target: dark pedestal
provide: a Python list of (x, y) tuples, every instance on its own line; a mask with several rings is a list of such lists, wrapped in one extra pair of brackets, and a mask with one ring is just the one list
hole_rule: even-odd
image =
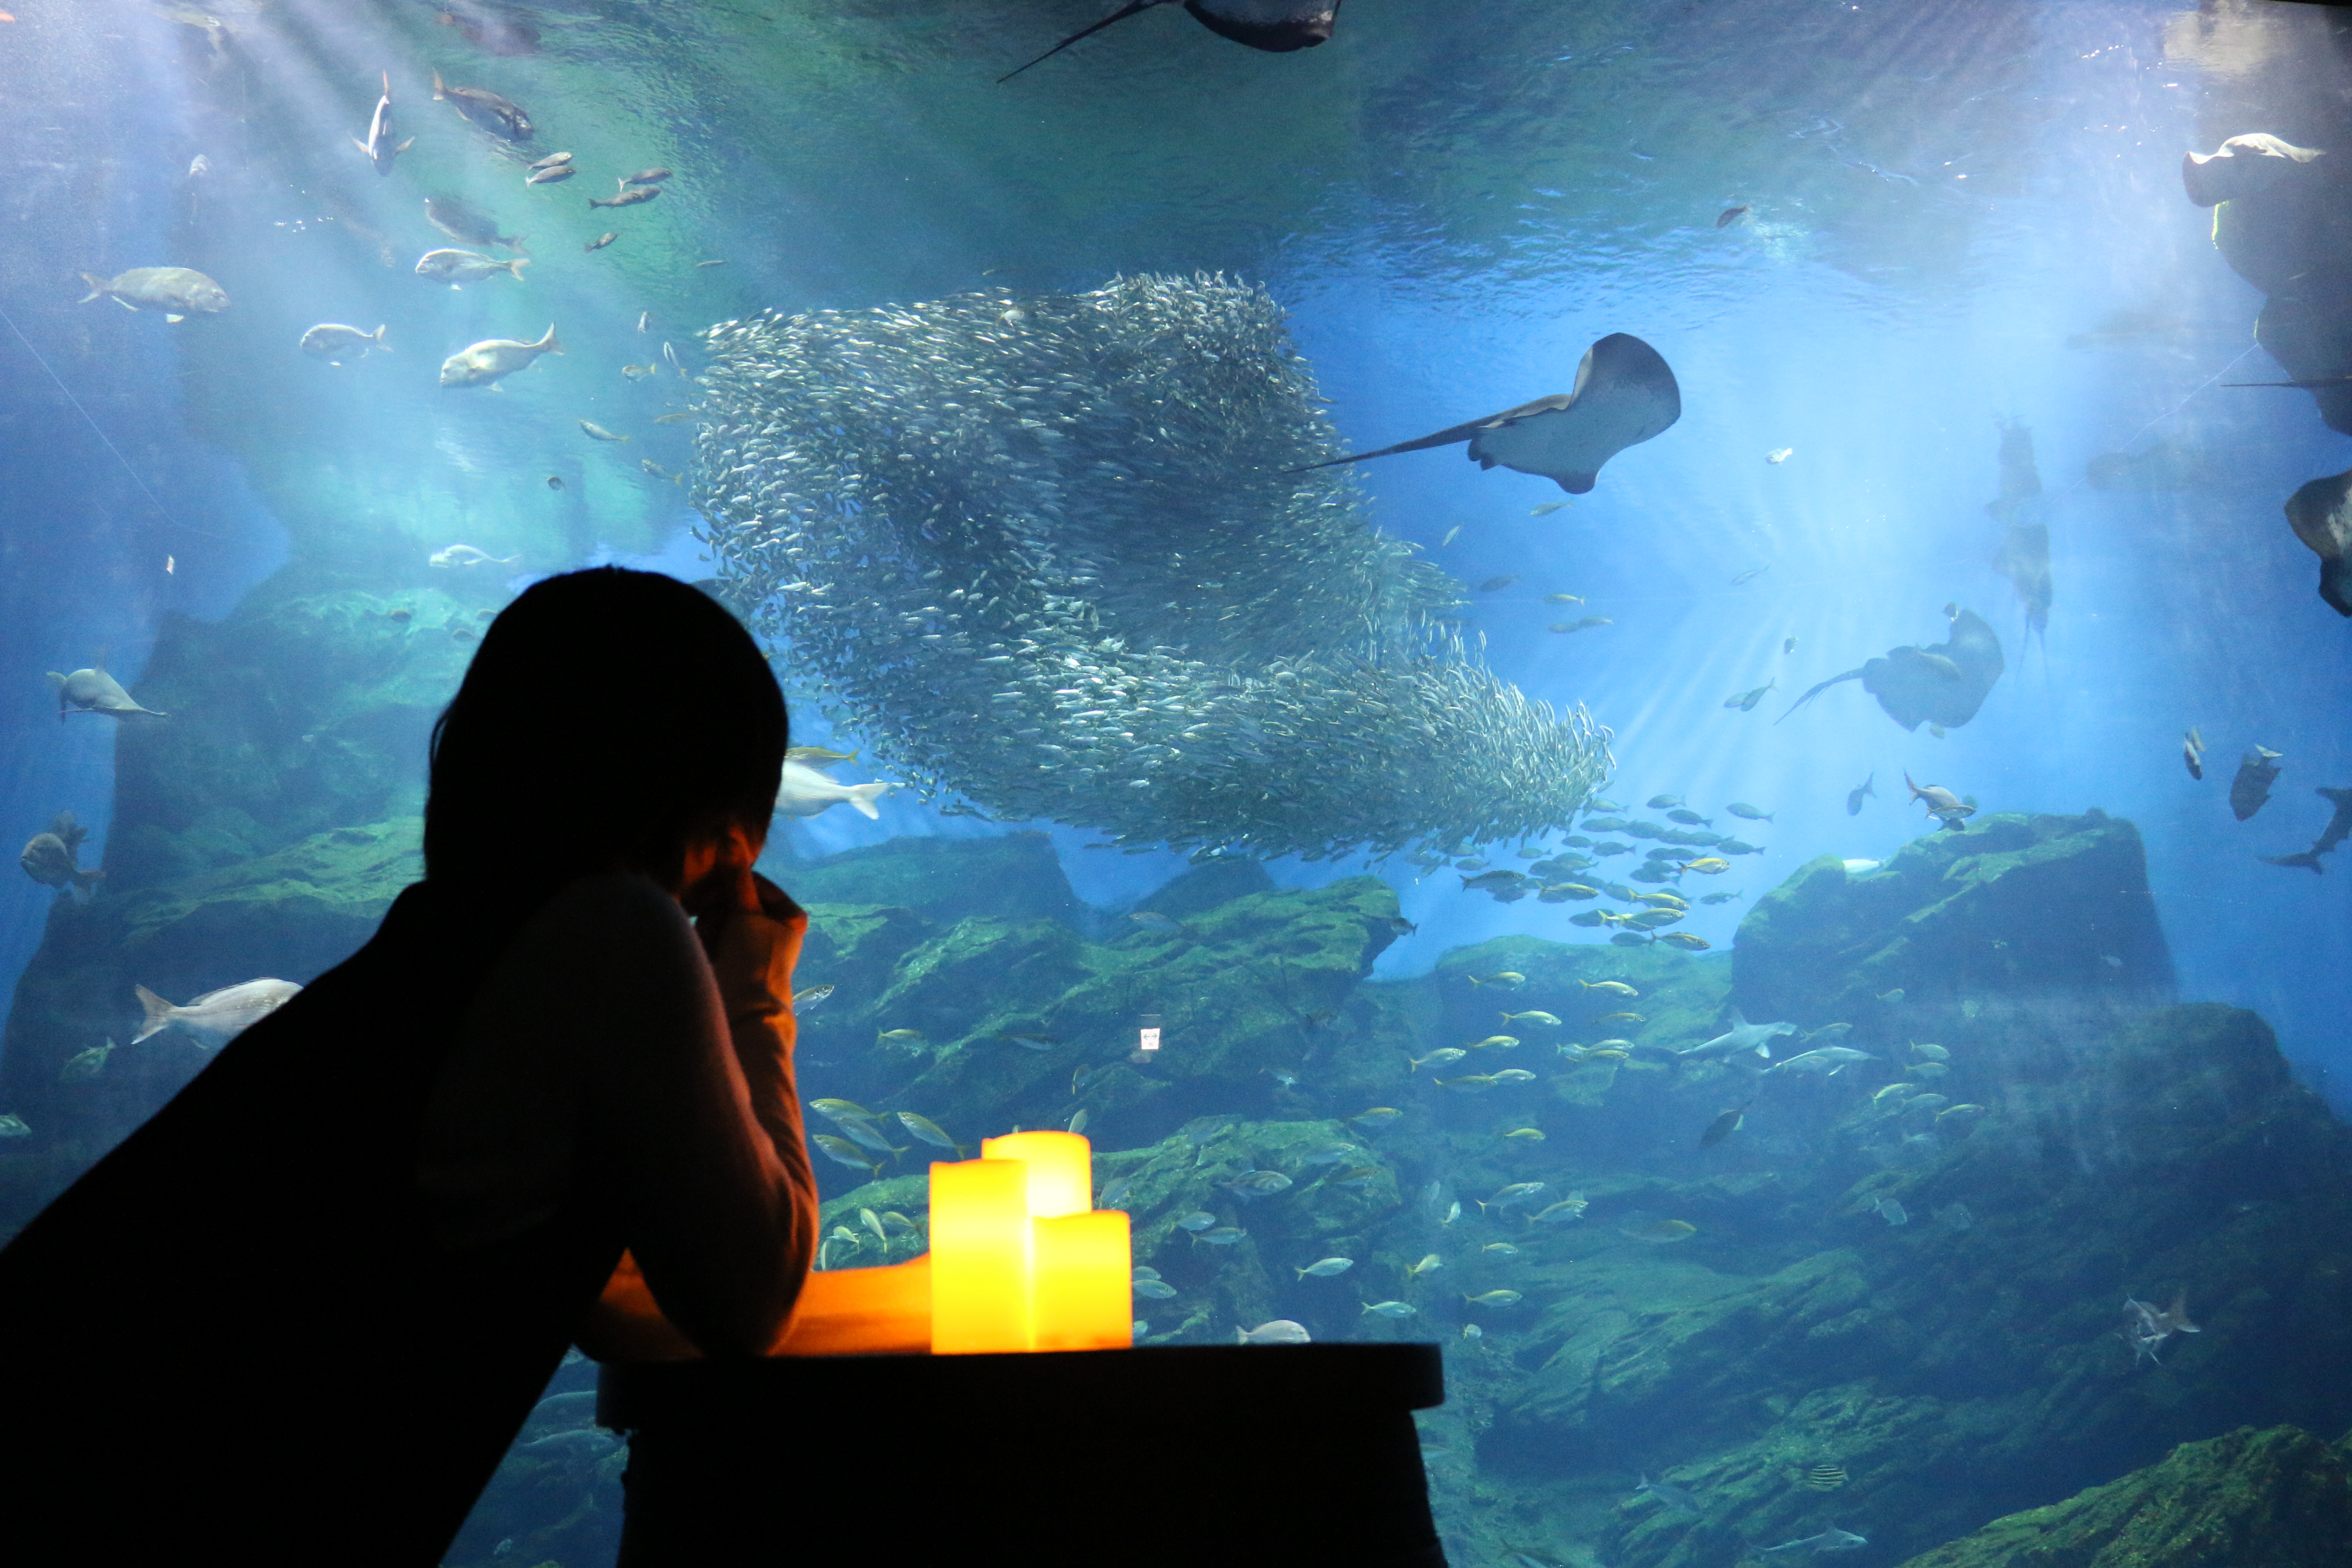
[(1018, 1563), (1030, 1568), (1442, 1568), (1412, 1411), (1443, 1403), (1442, 1361), (1433, 1344), (1177, 1347), (1097, 1352), (775, 1359), (755, 1363), (605, 1366), (599, 1379), (598, 1421), (632, 1436), (620, 1568), (759, 1568), (764, 1564)]

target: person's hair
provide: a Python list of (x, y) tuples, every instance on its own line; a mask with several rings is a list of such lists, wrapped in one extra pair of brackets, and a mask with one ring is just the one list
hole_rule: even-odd
[(763, 835), (771, 818), (789, 737), (786, 707), (772, 672), (751, 636), (725, 608), (694, 587), (661, 574), (604, 567), (549, 578), (530, 586), (492, 621), (457, 693), (434, 728), (424, 843), (427, 879), (485, 879), (542, 894), (578, 876), (624, 867), (670, 885), (678, 879), (688, 842), (738, 824)]

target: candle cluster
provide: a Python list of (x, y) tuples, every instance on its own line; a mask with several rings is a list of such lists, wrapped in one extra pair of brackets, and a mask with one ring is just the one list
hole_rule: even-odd
[(1038, 1131), (986, 1139), (978, 1160), (931, 1166), (931, 1349), (934, 1353), (1122, 1348), (1131, 1343), (1132, 1308), (1129, 1216), (1120, 1211), (1091, 1211), (1090, 1146), (1082, 1135)]
[(1064, 1131), (1017, 1132), (983, 1141), (981, 1159), (931, 1165), (929, 1253), (889, 1268), (833, 1270), (809, 1275), (799, 1305), (772, 1353), (786, 1355), (905, 1352), (961, 1353), (1126, 1348), (1132, 1338), (1131, 1253), (1128, 1214), (1091, 1210), (1091, 1148), (1084, 1137)]

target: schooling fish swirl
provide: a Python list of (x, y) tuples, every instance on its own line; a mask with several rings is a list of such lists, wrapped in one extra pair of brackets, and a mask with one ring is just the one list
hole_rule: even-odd
[(1312, 376), (1265, 290), (1219, 278), (1142, 276), (1081, 295), (967, 294), (928, 303), (724, 321), (705, 332), (711, 365), (695, 490), (720, 591), (817, 686), (826, 709), (927, 796), (951, 792), (1001, 821), (1044, 818), (1104, 830), (1116, 844), (1265, 857), (1392, 851), (1420, 839), (1486, 841), (1565, 825), (1612, 764), (1602, 731), (1580, 706), (1562, 715), (1496, 677), (1435, 615), (1461, 599), (1457, 584), (1363, 522), (1356, 481), (1340, 472), (1290, 473), (1333, 449)]

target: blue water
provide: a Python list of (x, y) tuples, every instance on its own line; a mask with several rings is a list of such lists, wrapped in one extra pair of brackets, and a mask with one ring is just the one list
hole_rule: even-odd
[[(688, 492), (637, 468), (688, 468), (692, 424), (652, 425), (696, 395), (657, 356), (726, 316), (918, 300), (981, 287), (1084, 290), (1121, 271), (1233, 271), (1273, 291), (1351, 450), (1384, 445), (1566, 387), (1587, 343), (1628, 331), (1665, 354), (1685, 396), (1679, 425), (1616, 458), (1573, 507), (1551, 482), (1429, 451), (1366, 466), (1371, 521), (1465, 583), (1519, 578), (1475, 599), (1470, 626), (1504, 678), (1610, 728), (1622, 803), (1671, 792), (1767, 848), (1717, 883), (1746, 895), (1680, 927), (1727, 950), (1747, 904), (1815, 855), (1881, 860), (1934, 826), (1903, 799), (1905, 773), (2006, 813), (2103, 810), (2137, 824), (2181, 995), (2257, 1010), (2310, 1082), (2352, 1083), (2352, 931), (2336, 882), (2256, 860), (2302, 847), (2327, 818), (2313, 786), (2352, 783), (2352, 639), (2278, 510), (2294, 487), (2352, 461), (2302, 394), (2222, 388), (2279, 375), (2251, 333), (2261, 297), (2227, 269), (2179, 184), (2179, 157), (2264, 121), (2261, 82), (2325, 75), (2312, 7), (2275, 6), (2203, 52), (2164, 5), (1477, 6), (1456, 0), (1355, 0), (1331, 46), (1290, 58), (1249, 55), (1166, 9), (1090, 41), (1000, 89), (992, 79), (1091, 12), (1088, 5), (905, 6), (504, 5), (542, 37), (537, 52), (501, 58), (470, 45), (427, 4), (223, 5), (214, 33), (119, 0), (25, 0), (0, 30), (0, 310), (1, 822), (26, 837), (67, 808), (94, 831), (83, 862), (102, 865), (112, 800), (112, 720), (57, 716), (44, 672), (104, 659), (131, 689), (173, 616), (219, 622), (287, 562), (362, 546), (412, 563), (453, 541), (526, 553), (511, 582), (606, 560), (701, 577)], [(1991, 620), (2009, 667), (1978, 719), (1943, 737), (1903, 731), (1853, 682), (1780, 719), (1807, 687), (1899, 644), (1939, 641), (1952, 600)], [(1445, 950), (1509, 932), (1578, 939), (1556, 905), (1493, 903), (1395, 861), (1378, 866), (1420, 931), (1381, 955), (1381, 978), (1423, 974)], [(2031, 427), (2052, 537), (2056, 604), (2039, 640), (1992, 565), (1999, 421)], [(530, 280), (446, 288), (411, 275), (431, 191), (462, 193), (530, 238)], [(526, 101), (542, 126), (530, 152), (578, 148), (583, 178), (535, 190), (427, 90), (433, 68)], [(79, 272), (201, 264), (236, 300), (229, 313), (175, 324), (79, 298)], [(1003, 832), (896, 795), (871, 822), (841, 808), (779, 829), (803, 858), (913, 835)], [(1116, 910), (1186, 868), (1182, 856), (1087, 854), (1087, 829), (1041, 823), (1082, 900)], [(569, 348), (492, 393), (442, 393), (433, 366), (476, 337), (533, 336), (553, 321)], [(2164, 443), (2214, 458), (2221, 478), (2196, 490), (2102, 492), (2083, 478), (2092, 458)], [(414, 150), (381, 182), (352, 150), (385, 68)], [(19, 880), (0, 901), (0, 976), (16, 976), (40, 944), (50, 891)], [(388, 325), (393, 354), (331, 368), (294, 351), (320, 320)], [(2275, 799), (2243, 825), (2224, 800), (2237, 754), (2258, 742), (2285, 755)], [(583, 215), (612, 168), (678, 167), (658, 203)], [(1268, 867), (1279, 886), (1312, 888), (1368, 868), (1355, 860)], [(2161, 318), (2160, 331), (2070, 347), (2122, 312)], [(1614, 625), (1556, 637), (1559, 591)], [(2189, 726), (2211, 746), (2201, 784), (2178, 759)], [(638, 433), (618, 448), (579, 438), (580, 417)], [(1776, 815), (1755, 831), (1719, 812), (1736, 799)], [(1869, 774), (1878, 795), (1850, 817), (1845, 796)], [(1750, 713), (1722, 700), (1772, 682)]]

